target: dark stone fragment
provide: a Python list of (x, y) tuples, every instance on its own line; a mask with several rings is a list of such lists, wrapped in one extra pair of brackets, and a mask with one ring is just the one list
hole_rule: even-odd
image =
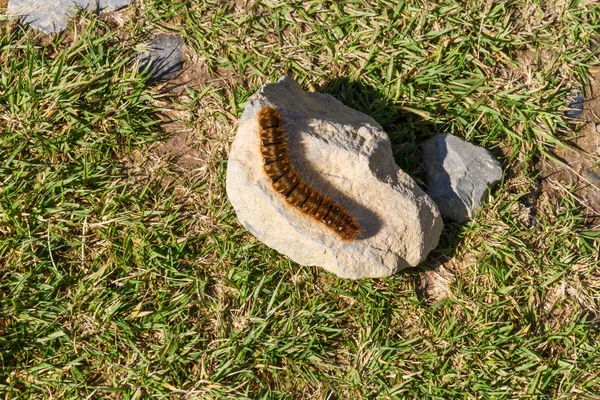
[(149, 81), (151, 82), (162, 81), (170, 79), (179, 72), (183, 64), (183, 42), (181, 38), (171, 35), (162, 34), (155, 37), (149, 43), (150, 50), (142, 55), (140, 64), (139, 71), (145, 71), (150, 74)]
[(583, 112), (584, 97), (582, 93), (578, 92), (572, 99), (568, 106), (569, 110), (565, 111), (565, 118), (572, 120), (578, 120), (581, 116)]

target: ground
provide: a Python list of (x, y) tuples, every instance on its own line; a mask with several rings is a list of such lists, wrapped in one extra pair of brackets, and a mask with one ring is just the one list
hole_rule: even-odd
[[(591, 185), (597, 170), (598, 58), (593, 49), (599, 35), (600, 6), (594, 1), (472, 1), (246, 2), (138, 0), (120, 12), (100, 15), (79, 14), (63, 34), (47, 37), (2, 17), (0, 23), (0, 390), (5, 398), (296, 398), (300, 399), (425, 398), (596, 398), (600, 393), (600, 301), (598, 193)], [(397, 164), (425, 186), (418, 145), (435, 134), (449, 132), (490, 150), (503, 164), (504, 178), (475, 220), (461, 226), (447, 222), (439, 246), (421, 266), (384, 279), (342, 280), (315, 267), (301, 267), (255, 240), (238, 222), (224, 192), (228, 153), (245, 101), (263, 85), (285, 74), (295, 78), (304, 88), (328, 93), (377, 120), (390, 135)], [(181, 35), (187, 47), (183, 73), (171, 81), (149, 86), (134, 68), (137, 53), (156, 32)], [(585, 95), (584, 112), (579, 121), (564, 120), (570, 97), (579, 90)]]
[(540, 176), (542, 184), (541, 191), (546, 192), (556, 201), (565, 196), (564, 192), (574, 192), (583, 213), (589, 220), (589, 225), (596, 225), (600, 214), (600, 96), (600, 68), (593, 66), (590, 70), (590, 80), (586, 91), (584, 105), (584, 113), (561, 138), (564, 146), (557, 146), (551, 151), (554, 158), (541, 160), (536, 167), (540, 170)]

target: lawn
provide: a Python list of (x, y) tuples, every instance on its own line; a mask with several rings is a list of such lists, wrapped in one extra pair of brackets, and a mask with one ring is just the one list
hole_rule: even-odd
[[(581, 120), (570, 124), (563, 116), (572, 95), (581, 90), (590, 101), (600, 93), (600, 72), (597, 45), (600, 40), (600, 4), (593, 0), (438, 1), (351, 0), (346, 2), (294, 1), (138, 0), (124, 10), (109, 14), (78, 13), (64, 33), (49, 37), (0, 16), (0, 393), (2, 398), (119, 399), (172, 398), (199, 399), (450, 399), (600, 398), (600, 218), (588, 199), (600, 196), (599, 188), (579, 194), (587, 180), (556, 180), (547, 168), (561, 166), (557, 153), (584, 151), (569, 144), (599, 123), (600, 109), (586, 109)], [(449, 132), (490, 150), (504, 165), (504, 178), (474, 221), (461, 225), (446, 222), (440, 245), (421, 266), (384, 279), (343, 280), (316, 267), (302, 267), (257, 241), (238, 221), (224, 191), (228, 153), (245, 101), (262, 86), (286, 73), (308, 90), (328, 93), (377, 120), (390, 136), (398, 165), (425, 186), (418, 146), (433, 135)], [(137, 56), (150, 36), (158, 32), (180, 35), (187, 47), (184, 71), (170, 82), (150, 85), (135, 69)]]

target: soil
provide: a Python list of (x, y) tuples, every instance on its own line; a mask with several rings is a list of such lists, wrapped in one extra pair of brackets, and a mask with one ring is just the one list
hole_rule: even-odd
[[(190, 113), (177, 104), (192, 101), (189, 96), (189, 90), (200, 91), (208, 86), (222, 90), (240, 83), (224, 69), (211, 72), (205, 62), (200, 59), (194, 59), (191, 53), (185, 50), (183, 60), (183, 66), (177, 75), (167, 81), (156, 83), (154, 88), (157, 93), (156, 99), (163, 110), (163, 118), (164, 122), (161, 126), (165, 139), (163, 143), (158, 143), (150, 149), (148, 154), (144, 157), (134, 157), (126, 163), (129, 167), (138, 168), (145, 164), (145, 169), (150, 168), (148, 162), (153, 159), (155, 165), (163, 165), (164, 161), (168, 160), (169, 169), (173, 170), (186, 176), (205, 169), (207, 165), (223, 152), (224, 135), (227, 135), (214, 118), (208, 116), (213, 113), (210, 104), (200, 101), (195, 112)], [(228, 119), (235, 121), (236, 117), (222, 109), (221, 113), (227, 115)]]
[(453, 296), (453, 288), (451, 287), (455, 281), (455, 271), (457, 271), (456, 260), (452, 257), (446, 254), (436, 254), (428, 257), (424, 263), (426, 269), (419, 274), (417, 285), (418, 289), (417, 294), (428, 303), (432, 304)]
[(579, 119), (573, 123), (573, 130), (565, 134), (561, 139), (567, 147), (557, 146), (553, 149), (552, 154), (559, 162), (551, 160), (542, 160), (535, 166), (540, 173), (541, 191), (546, 193), (554, 202), (558, 202), (562, 198), (571, 193), (578, 199), (584, 214), (591, 224), (597, 224), (600, 220), (600, 67), (593, 67), (590, 71), (592, 75), (589, 88), (584, 95), (583, 113)]

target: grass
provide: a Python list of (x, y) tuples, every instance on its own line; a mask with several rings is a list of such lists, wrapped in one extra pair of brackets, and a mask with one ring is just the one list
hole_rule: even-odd
[[(63, 35), (47, 38), (9, 21), (0, 21), (0, 388), (3, 398), (265, 398), (361, 399), (366, 398), (594, 398), (600, 395), (600, 296), (598, 226), (585, 220), (583, 205), (570, 187), (561, 188), (559, 199), (539, 189), (535, 159), (551, 157), (552, 146), (561, 145), (565, 97), (589, 81), (589, 66), (599, 63), (588, 45), (600, 32), (600, 7), (592, 1), (425, 2), (359, 1), (343, 2), (236, 2), (139, 0), (117, 17), (77, 16)], [(227, 152), (246, 98), (285, 72), (306, 87), (326, 92), (379, 120), (390, 135), (398, 164), (421, 181), (417, 145), (437, 133), (450, 132), (495, 151), (505, 164), (505, 179), (476, 219), (463, 226), (448, 224), (432, 260), (440, 260), (452, 277), (448, 295), (439, 297), (421, 284), (429, 269), (426, 265), (385, 279), (346, 281), (315, 268), (301, 267), (256, 241), (237, 221), (224, 192)], [(179, 34), (188, 46), (191, 73), (183, 87), (147, 86), (144, 77), (132, 72), (137, 48), (156, 29)], [(169, 139), (160, 127), (171, 119), (184, 126), (195, 161), (185, 165), (180, 154), (168, 151)]]

